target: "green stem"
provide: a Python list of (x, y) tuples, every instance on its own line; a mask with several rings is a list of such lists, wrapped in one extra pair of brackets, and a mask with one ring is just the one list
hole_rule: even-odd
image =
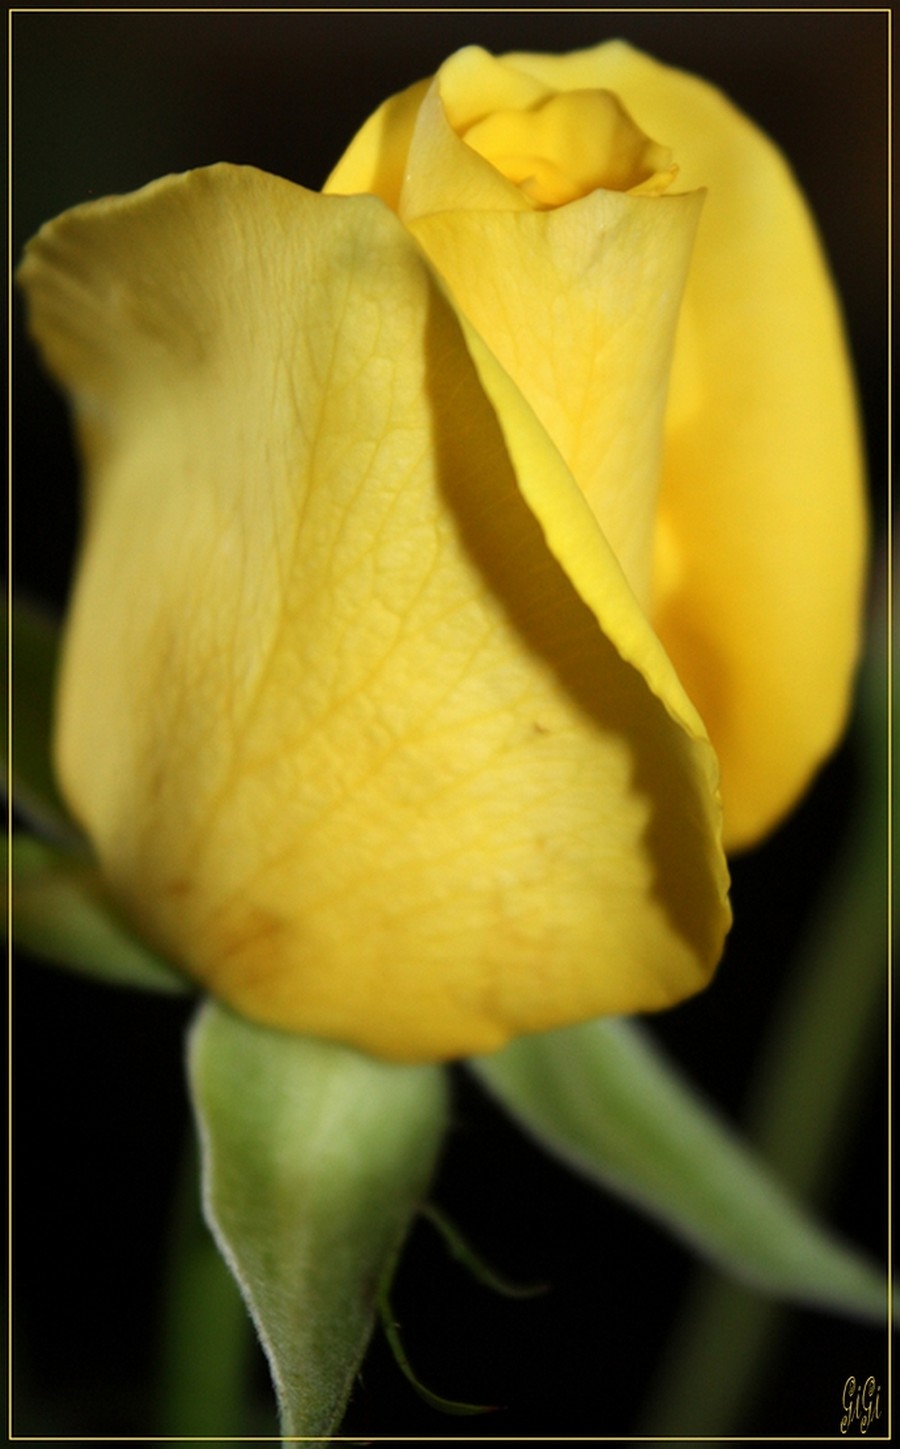
[[(806, 1200), (825, 1197), (839, 1165), (839, 1145), (846, 1140), (869, 1076), (866, 1070), (876, 1052), (886, 1004), (887, 916), (887, 763), (884, 733), (886, 687), (883, 640), (879, 639), (862, 677), (856, 737), (863, 776), (855, 819), (811, 935), (799, 956), (761, 1056), (748, 1101), (746, 1132), (786, 1186)], [(699, 1276), (641, 1428), (646, 1435), (722, 1435), (735, 1432), (776, 1348), (786, 1321), (778, 1303), (750, 1294), (710, 1272)]]
[(177, 1186), (167, 1284), (161, 1366), (160, 1436), (238, 1436), (245, 1430), (248, 1371), (253, 1335), (246, 1307), (201, 1215), (198, 1156), (192, 1141)]

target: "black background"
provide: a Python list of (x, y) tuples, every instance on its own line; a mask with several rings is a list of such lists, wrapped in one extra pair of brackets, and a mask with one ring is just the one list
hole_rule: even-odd
[[(883, 529), (885, 495), (886, 137), (887, 22), (884, 12), (305, 13), (211, 12), (19, 13), (13, 19), (14, 256), (40, 223), (80, 200), (135, 188), (156, 176), (222, 160), (251, 164), (317, 188), (360, 123), (386, 95), (431, 72), (453, 50), (472, 41), (493, 49), (567, 50), (620, 35), (670, 63), (713, 79), (782, 144), (813, 204), (845, 304), (869, 441), (876, 540)], [(25, 961), (15, 975), (15, 1347), (20, 1377), (15, 1428), (20, 1434), (132, 1435), (156, 1433), (151, 1368), (158, 1343), (161, 1271), (172, 1182), (188, 1130), (182, 1042), (190, 1008), (161, 998), (114, 992)], [(408, 1347), (427, 1383), (450, 1396), (508, 1405), (490, 1420), (446, 1420), (414, 1398), (377, 1335), (346, 1428), (357, 1436), (626, 1436), (635, 1430), (696, 1265), (661, 1232), (543, 1158), (458, 1072), (453, 1125), (434, 1194), (488, 1258), (511, 1275), (554, 1284), (544, 1299), (509, 1303), (472, 1284), (419, 1226), (402, 1269), (397, 1302)], [(857, 788), (856, 764), (844, 746), (794, 817), (764, 847), (734, 864), (736, 926), (715, 984), (704, 996), (654, 1023), (668, 1047), (727, 1113), (737, 1118), (761, 1038), (788, 972), (792, 948), (814, 913)], [(77, 478), (63, 405), (40, 373), (16, 326), (13, 575), (17, 587), (63, 606), (77, 528)], [(835, 1436), (847, 1374), (887, 1376), (884, 1334), (834, 1318), (798, 1311), (785, 1314), (785, 1338), (738, 1433)], [(880, 1257), (885, 1250), (885, 1062), (875, 1039), (860, 1090), (860, 1129), (841, 1144), (837, 1190), (827, 1208), (830, 1220)]]

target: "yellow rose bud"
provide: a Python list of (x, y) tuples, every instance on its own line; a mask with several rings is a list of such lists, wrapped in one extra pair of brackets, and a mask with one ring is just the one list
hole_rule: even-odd
[(319, 194), (248, 168), (216, 166), (69, 212), (38, 234), (22, 267), (36, 338), (71, 398), (88, 471), (84, 544), (67, 633), (56, 746), (61, 784), (124, 905), (160, 950), (249, 1017), (406, 1060), (490, 1051), (511, 1037), (595, 1016), (665, 1007), (708, 981), (729, 923), (716, 751), (722, 763), (726, 840), (742, 844), (762, 834), (793, 802), (842, 726), (857, 640), (864, 530), (855, 413), (833, 293), (802, 201), (777, 151), (715, 91), (616, 42), (574, 55), (493, 57), (470, 47), (368, 120)]

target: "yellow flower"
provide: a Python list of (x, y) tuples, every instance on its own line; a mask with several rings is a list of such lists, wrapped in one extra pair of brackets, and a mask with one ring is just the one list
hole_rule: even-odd
[(153, 942), (212, 991), (254, 1019), (411, 1060), (489, 1051), (513, 1036), (595, 1016), (665, 1007), (706, 983), (730, 923), (717, 786), (721, 762), (726, 845), (754, 841), (788, 809), (841, 731), (856, 648), (865, 529), (854, 409), (837, 310), (811, 223), (786, 166), (769, 142), (710, 86), (615, 43), (563, 57), (459, 51), (429, 80), (388, 101), (361, 129), (320, 194), (248, 168), (220, 166), (162, 180), (132, 196), (79, 206), (42, 230), (23, 265), (36, 339), (71, 398), (87, 469), (85, 538), (67, 632), (56, 749), (62, 786), (120, 899)]

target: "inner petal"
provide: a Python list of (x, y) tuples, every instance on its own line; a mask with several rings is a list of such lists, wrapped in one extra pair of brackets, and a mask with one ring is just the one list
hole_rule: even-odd
[(664, 190), (675, 174), (670, 150), (647, 137), (630, 117), (616, 95), (607, 90), (581, 90), (544, 97), (528, 109), (498, 109), (459, 132), (463, 141), (520, 188), (538, 208), (557, 207), (600, 188), (614, 191)]

